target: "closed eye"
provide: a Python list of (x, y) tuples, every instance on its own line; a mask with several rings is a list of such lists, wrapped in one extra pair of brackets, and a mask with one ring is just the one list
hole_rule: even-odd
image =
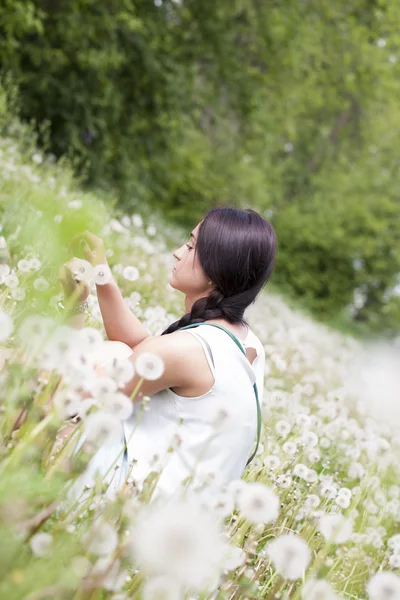
[(186, 244), (186, 247), (190, 250), (194, 248), (192, 247), (188, 244), (186, 242), (185, 246)]

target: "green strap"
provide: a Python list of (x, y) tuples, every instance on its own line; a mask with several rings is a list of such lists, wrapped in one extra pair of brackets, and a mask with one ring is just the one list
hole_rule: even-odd
[[(253, 386), (255, 394), (257, 409), (257, 437), (256, 446), (253, 452), (247, 462), (246, 467), (252, 460), (257, 452), (260, 440), (261, 428), (261, 409), (259, 401), (258, 391), (256, 383)], [(191, 324), (178, 329), (180, 331), (186, 329), (197, 327), (204, 324), (211, 326), (216, 327), (226, 332), (233, 340), (239, 348), (246, 357), (246, 353), (242, 345), (238, 339), (234, 334), (224, 327), (213, 323), (203, 322), (199, 323)]]

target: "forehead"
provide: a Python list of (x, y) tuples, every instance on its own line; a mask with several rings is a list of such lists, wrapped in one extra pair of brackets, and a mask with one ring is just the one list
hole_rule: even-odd
[(196, 237), (200, 224), (201, 223), (197, 224), (195, 228), (194, 227), (191, 233), (191, 236), (193, 233)]

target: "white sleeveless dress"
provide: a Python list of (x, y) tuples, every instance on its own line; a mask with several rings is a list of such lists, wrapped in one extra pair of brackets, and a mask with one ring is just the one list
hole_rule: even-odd
[[(151, 471), (162, 472), (152, 497), (163, 495), (170, 496), (178, 490), (181, 483), (189, 476), (193, 476), (191, 486), (206, 483), (209, 489), (241, 477), (255, 444), (257, 427), (257, 407), (253, 384), (257, 383), (260, 406), (263, 398), (264, 380), (265, 350), (259, 338), (250, 330), (242, 343), (245, 348), (252, 347), (256, 349), (257, 355), (252, 365), (226, 332), (210, 325), (204, 324), (196, 328), (182, 331), (195, 337), (202, 346), (214, 379), (214, 384), (208, 392), (196, 397), (182, 397), (167, 388), (153, 395), (144, 410), (141, 402), (135, 403), (132, 417), (122, 423), (121, 437), (104, 443), (94, 456), (80, 480), (79, 489), (83, 485), (92, 486), (94, 472), (105, 474), (111, 468), (105, 480), (109, 483), (107, 493), (115, 492), (122, 486), (127, 476), (141, 488), (144, 480)], [(126, 440), (127, 450), (122, 451)]]

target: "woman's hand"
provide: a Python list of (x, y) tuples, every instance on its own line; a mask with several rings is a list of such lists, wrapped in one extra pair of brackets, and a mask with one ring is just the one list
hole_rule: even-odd
[(70, 303), (75, 304), (80, 304), (86, 301), (90, 292), (89, 286), (86, 281), (75, 279), (71, 264), (78, 259), (74, 257), (62, 266), (59, 270), (58, 278), (62, 285), (64, 291), (64, 295), (66, 299), (70, 300)]
[(74, 236), (71, 241), (70, 248), (73, 252), (77, 252), (78, 248), (82, 251), (86, 260), (93, 266), (100, 264), (108, 264), (105, 250), (104, 241), (99, 237), (88, 231), (85, 231)]

